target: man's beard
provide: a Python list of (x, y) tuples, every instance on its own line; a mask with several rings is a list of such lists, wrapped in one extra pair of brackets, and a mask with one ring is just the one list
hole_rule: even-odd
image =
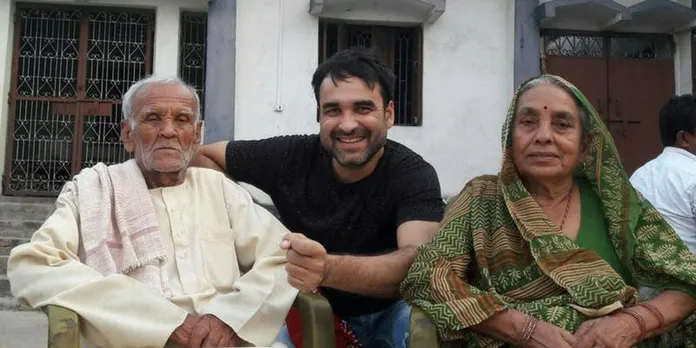
[[(385, 146), (386, 142), (386, 138), (380, 141), (373, 143), (368, 143), (368, 146), (364, 155), (356, 160), (349, 161), (345, 159), (338, 147), (334, 146), (333, 152), (332, 154), (337, 163), (342, 167), (355, 169), (363, 166), (371, 160), (374, 156), (378, 154), (381, 149)], [(368, 142), (370, 141), (369, 138), (366, 138)]]

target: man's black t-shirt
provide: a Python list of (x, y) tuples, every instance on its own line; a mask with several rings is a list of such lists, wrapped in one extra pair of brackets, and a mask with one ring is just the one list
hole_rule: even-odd
[[(321, 243), (330, 254), (375, 255), (387, 253), (397, 249), (397, 227), (404, 222), (415, 220), (440, 221), (444, 208), (438, 179), (434, 168), (417, 154), (399, 143), (387, 139), (384, 153), (372, 174), (358, 182), (347, 184), (336, 181), (332, 167), (332, 155), (323, 148), (317, 135), (293, 135), (250, 141), (234, 141), (229, 143), (226, 150), (227, 173), (235, 180), (253, 185), (265, 192), (271, 197), (284, 225), (291, 231), (304, 234), (308, 237)], [(326, 288), (321, 290), (330, 302), (333, 310), (338, 316), (352, 316), (378, 312), (393, 304), (395, 300), (372, 298)]]

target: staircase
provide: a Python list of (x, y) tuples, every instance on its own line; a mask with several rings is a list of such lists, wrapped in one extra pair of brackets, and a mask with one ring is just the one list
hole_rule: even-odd
[(16, 301), (11, 297), (9, 281), (6, 276), (7, 270), (7, 262), (11, 249), (16, 246), (23, 243), (28, 242), (32, 235), (41, 225), (44, 221), (54, 209), (55, 198), (21, 197), (0, 196), (0, 310), (15, 309), (20, 309)]

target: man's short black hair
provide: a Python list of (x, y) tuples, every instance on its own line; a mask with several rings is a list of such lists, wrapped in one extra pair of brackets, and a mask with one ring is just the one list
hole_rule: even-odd
[(328, 75), (335, 84), (337, 80), (344, 80), (349, 77), (355, 77), (364, 81), (370, 88), (374, 89), (377, 84), (380, 86), (381, 94), (385, 108), (393, 98), (395, 79), (395, 75), (380, 56), (373, 51), (361, 46), (356, 46), (338, 52), (322, 63), (317, 68), (311, 81), (316, 99), (319, 104), (319, 92), (321, 84)]
[(693, 134), (696, 129), (696, 98), (690, 94), (683, 94), (685, 95), (671, 97), (662, 107), (659, 114), (659, 124), (661, 140), (663, 146), (672, 146), (676, 145), (678, 131), (684, 131)]

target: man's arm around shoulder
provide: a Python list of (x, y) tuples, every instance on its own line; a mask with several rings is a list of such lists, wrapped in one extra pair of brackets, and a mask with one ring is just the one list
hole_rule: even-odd
[(227, 141), (223, 141), (201, 146), (195, 155), (191, 163), (192, 166), (213, 169), (225, 173), (227, 172), (226, 159), (226, 149), (229, 142)]

